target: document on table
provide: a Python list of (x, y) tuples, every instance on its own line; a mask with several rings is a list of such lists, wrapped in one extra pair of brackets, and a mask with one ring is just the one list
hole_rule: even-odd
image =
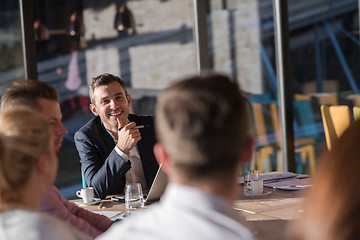
[(118, 220), (122, 220), (127, 217), (136, 213), (136, 211), (93, 211), (91, 212), (96, 213), (107, 217), (111, 220), (114, 221)]
[(122, 211), (91, 211), (94, 213), (102, 215), (108, 217), (110, 219), (124, 212)]
[(312, 179), (308, 177), (306, 178), (295, 178), (285, 179), (277, 181), (268, 182), (264, 182), (264, 187), (266, 187), (273, 188), (281, 190), (294, 191), (304, 189), (310, 187), (312, 184)]
[[(286, 190), (293, 191), (303, 189), (308, 187), (311, 186), (312, 179), (311, 179), (309, 175), (299, 174), (288, 172), (277, 172), (273, 173), (270, 173), (260, 174), (259, 178), (264, 181), (264, 187), (274, 188), (282, 190)], [(238, 183), (242, 184), (244, 183), (244, 179), (243, 177), (239, 177), (238, 179)]]
[[(272, 173), (268, 173), (260, 174), (259, 178), (265, 182), (268, 181), (286, 179), (290, 178), (294, 178), (298, 176), (308, 176), (306, 175), (299, 174), (288, 172), (276, 172)], [(242, 176), (238, 178), (238, 182), (239, 184), (243, 184), (244, 182), (244, 177)]]

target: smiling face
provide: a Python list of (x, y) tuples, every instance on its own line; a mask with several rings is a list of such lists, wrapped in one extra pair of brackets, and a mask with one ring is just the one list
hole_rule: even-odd
[(93, 94), (94, 98), (94, 104), (90, 104), (90, 109), (95, 115), (99, 115), (106, 128), (110, 131), (117, 132), (118, 126), (117, 118), (124, 126), (128, 121), (129, 109), (131, 105), (131, 99), (130, 95), (126, 95), (125, 91), (118, 82), (112, 82), (107, 85), (104, 85), (96, 87)]
[(47, 122), (48, 123), (50, 132), (53, 136), (55, 150), (58, 154), (63, 141), (63, 136), (67, 134), (68, 132), (66, 128), (64, 126), (61, 121), (62, 119), (62, 114), (60, 109), (60, 105), (57, 101), (45, 99), (43, 98), (39, 98), (38, 101), (41, 110), (40, 112)]

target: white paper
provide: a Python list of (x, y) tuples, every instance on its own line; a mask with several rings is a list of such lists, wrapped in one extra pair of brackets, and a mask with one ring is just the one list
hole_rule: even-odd
[(310, 187), (312, 183), (312, 179), (310, 178), (299, 179), (297, 178), (292, 178), (290, 179), (286, 179), (286, 180), (268, 183), (264, 183), (264, 187), (277, 188), (275, 189), (283, 190), (294, 191), (304, 189)]
[(97, 214), (103, 215), (109, 218), (112, 218), (117, 215), (123, 212), (124, 211), (91, 211)]
[[(284, 179), (294, 177), (294, 178), (300, 176), (306, 176), (304, 175), (300, 175), (295, 173), (287, 172), (276, 172), (274, 173), (270, 173), (260, 174), (259, 179), (262, 180), (267, 181), (279, 179)], [(238, 182), (239, 184), (243, 184), (244, 182), (244, 178), (245, 177), (242, 176), (238, 177)]]

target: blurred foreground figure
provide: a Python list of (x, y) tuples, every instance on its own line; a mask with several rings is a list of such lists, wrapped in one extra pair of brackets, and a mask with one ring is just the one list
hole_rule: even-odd
[(165, 91), (158, 100), (156, 111), (156, 130), (159, 141), (154, 147), (154, 153), (159, 163), (168, 175), (170, 182), (159, 204), (152, 206), (148, 209), (141, 210), (120, 224), (115, 224), (105, 233), (98, 239), (239, 239), (253, 239), (252, 234), (242, 224), (244, 219), (238, 212), (233, 209), (233, 202), (237, 196), (237, 187), (236, 178), (241, 169), (243, 162), (250, 160), (253, 142), (249, 134), (248, 119), (244, 100), (237, 87), (227, 77), (220, 75), (208, 75), (197, 77), (197, 76), (186, 79), (175, 84)]
[(359, 162), (360, 150), (358, 144), (360, 137), (360, 120), (350, 126), (339, 139), (333, 149), (323, 157), (313, 183), (314, 186), (308, 192), (304, 208), (304, 212), (298, 221), (295, 221), (290, 229), (290, 235), (289, 239), (304, 240), (345, 240), (360, 239), (360, 193), (359, 189), (360, 177), (359, 171), (360, 167), (360, 160)]
[[(52, 135), (54, 148), (58, 155), (60, 155), (60, 148), (62, 144), (64, 135), (67, 134), (67, 130), (62, 123), (62, 115), (59, 102), (59, 96), (55, 89), (46, 83), (34, 80), (19, 80), (12, 83), (10, 87), (3, 93), (1, 100), (1, 111), (12, 109), (18, 107), (27, 107), (41, 114), (49, 128), (51, 135)], [(50, 185), (44, 192), (40, 201), (40, 209), (67, 222), (83, 232), (95, 237), (108, 229), (113, 222), (108, 218), (102, 215), (96, 214), (77, 206), (60, 195), (59, 191), (54, 185)]]
[(53, 142), (53, 138), (49, 132), (48, 127), (43, 117), (28, 109), (22, 108), (2, 112), (0, 115), (0, 218), (0, 233), (1, 239), (11, 240), (20, 239), (28, 239), (32, 240), (45, 239), (93, 239), (69, 225), (45, 213), (40, 212), (39, 205), (42, 194), (53, 182), (55, 178), (58, 165), (58, 161)]

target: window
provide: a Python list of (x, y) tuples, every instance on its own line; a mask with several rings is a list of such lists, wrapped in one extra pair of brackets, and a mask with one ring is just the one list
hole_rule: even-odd
[(79, 158), (73, 142), (73, 134), (93, 116), (89, 109), (88, 85), (92, 77), (106, 72), (120, 76), (127, 83), (128, 91), (132, 97), (132, 107), (134, 112), (141, 115), (153, 114), (156, 98), (160, 91), (177, 79), (185, 75), (196, 73), (193, 33), (193, 8), (191, 0), (151, 1), (127, 1), (123, 3), (116, 1), (55, 1), (37, 0), (35, 8), (35, 23), (39, 26), (35, 30), (37, 50), (39, 80), (46, 82), (55, 87), (60, 92), (64, 123), (69, 132), (63, 144), (59, 170), (56, 185), (60, 188), (74, 184), (79, 184), (81, 180)]
[(23, 56), (22, 47), (21, 24), (20, 18), (18, 1), (7, 0), (3, 0), (0, 4), (0, 94), (2, 94), (12, 80), (23, 78), (24, 76)]

